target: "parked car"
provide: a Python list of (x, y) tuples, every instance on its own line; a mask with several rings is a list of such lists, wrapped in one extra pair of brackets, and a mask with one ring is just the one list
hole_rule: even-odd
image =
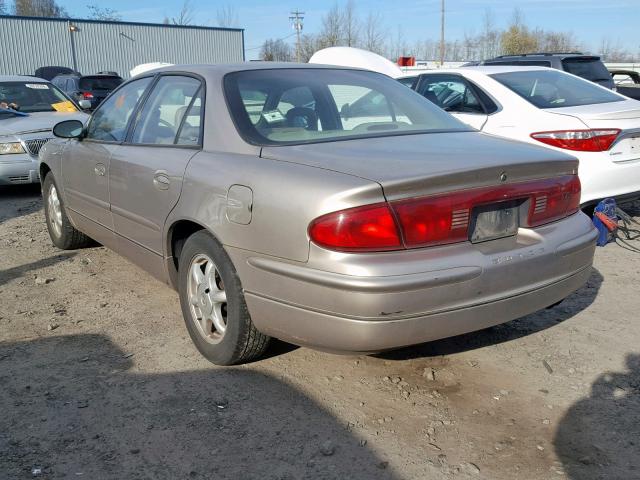
[(38, 171), (39, 173), (38, 156), (41, 146), (53, 137), (51, 130), (56, 123), (69, 118), (86, 119), (86, 115), (78, 112), (77, 106), (62, 92), (45, 80), (26, 76), (0, 76), (0, 185), (35, 183), (39, 182)]
[[(53, 132), (62, 139), (47, 143), (41, 153), (41, 173), (47, 226), (54, 245), (64, 249), (84, 247), (90, 237), (125, 256), (178, 290), (187, 329), (197, 348), (214, 364), (231, 364), (250, 360), (264, 352), (270, 336), (334, 351), (373, 352), (450, 336), (502, 323), (556, 303), (584, 284), (590, 276), (596, 233), (588, 217), (578, 211), (580, 190), (576, 159), (564, 153), (480, 134), (392, 79), (379, 73), (306, 65), (245, 63), (236, 65), (176, 66), (144, 73), (119, 87), (94, 113), (86, 126), (78, 121), (61, 122)], [(153, 318), (146, 318), (146, 328), (153, 329)]]
[(36, 77), (44, 79), (50, 81), (58, 75), (65, 74), (80, 74), (72, 69), (67, 67), (57, 66), (45, 66), (36, 69), (34, 75)]
[(558, 151), (570, 152), (580, 160), (579, 172), (582, 185), (582, 205), (587, 208), (602, 198), (613, 197), (624, 199), (640, 197), (640, 103), (587, 81), (564, 72), (543, 67), (483, 66), (429, 72), (421, 75), (415, 86), (418, 93), (469, 125), (484, 132), (540, 145), (544, 144)]
[(640, 100), (640, 75), (638, 72), (631, 70), (610, 70), (615, 86), (617, 92), (630, 98)]
[(481, 65), (527, 66), (537, 66), (548, 67), (564, 71), (586, 79), (607, 88), (614, 89), (614, 83), (606, 67), (598, 56), (589, 55), (585, 55), (579, 52), (572, 52), (570, 53), (534, 53), (518, 55), (505, 55), (480, 62)]
[(102, 73), (98, 74), (82, 76), (78, 74), (66, 74), (56, 76), (51, 82), (77, 101), (86, 100), (90, 102), (90, 110), (95, 109), (108, 95), (112, 91), (120, 85), (124, 80), (116, 74), (110, 73)]

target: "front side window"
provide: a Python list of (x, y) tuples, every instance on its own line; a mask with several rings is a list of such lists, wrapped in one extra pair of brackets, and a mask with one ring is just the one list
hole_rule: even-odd
[(399, 135), (413, 133), (425, 133), (437, 131), (469, 131), (468, 127), (423, 99), (414, 92), (395, 80), (380, 74), (370, 72), (334, 69), (285, 69), (249, 70), (228, 74), (223, 81), (231, 115), (240, 133), (250, 143), (259, 145), (298, 144), (341, 139)]
[(27, 81), (0, 82), (0, 103), (14, 104), (18, 110), (25, 113), (63, 111), (75, 111), (77, 110), (68, 97), (52, 84), (36, 80), (35, 82)]
[(624, 98), (586, 80), (555, 70), (532, 70), (530, 71), (518, 71), (489, 75), (494, 79), (537, 107), (545, 109), (578, 106), (623, 101)]
[(466, 81), (459, 76), (455, 75), (424, 75), (418, 88), (420, 94), (446, 111), (460, 113), (475, 113), (484, 114), (485, 112), (477, 96)]
[(200, 81), (192, 77), (176, 76), (162, 76), (154, 87), (138, 116), (131, 140), (132, 143), (141, 144), (173, 144), (180, 128), (184, 117), (201, 85)]
[(141, 97), (151, 82), (153, 77), (147, 77), (132, 81), (124, 86), (107, 99), (96, 111), (93, 115), (88, 127), (86, 138), (95, 140), (111, 142), (122, 142), (125, 138), (129, 121)]

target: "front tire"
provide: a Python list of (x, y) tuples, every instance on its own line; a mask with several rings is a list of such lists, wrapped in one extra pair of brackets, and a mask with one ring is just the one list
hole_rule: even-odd
[(70, 250), (82, 248), (90, 245), (92, 240), (73, 226), (66, 215), (63, 199), (51, 173), (48, 173), (43, 182), (42, 189), (45, 215), (47, 227), (52, 243), (57, 247), (64, 250)]
[(247, 362), (262, 355), (267, 348), (270, 338), (257, 330), (253, 324), (247, 308), (239, 278), (229, 257), (220, 244), (207, 231), (198, 231), (187, 239), (180, 255), (179, 264), (179, 292), (182, 311), (186, 326), (192, 341), (203, 356), (216, 365), (229, 365)]

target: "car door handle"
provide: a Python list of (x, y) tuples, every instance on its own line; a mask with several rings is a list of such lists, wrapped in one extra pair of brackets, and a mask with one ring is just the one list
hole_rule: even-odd
[(106, 167), (104, 164), (100, 163), (97, 163), (94, 169), (95, 174), (99, 176), (104, 176), (106, 172)]
[(168, 190), (170, 186), (170, 180), (168, 175), (164, 172), (156, 172), (154, 176), (153, 182), (155, 187), (160, 190)]

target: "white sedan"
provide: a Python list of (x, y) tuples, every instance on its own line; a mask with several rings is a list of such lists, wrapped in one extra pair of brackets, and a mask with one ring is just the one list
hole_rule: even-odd
[(605, 197), (624, 199), (640, 198), (640, 102), (633, 100), (568, 73), (543, 67), (492, 66), (488, 67), (466, 67), (457, 69), (430, 71), (413, 77), (407, 76), (399, 79), (425, 97), (464, 122), (484, 132), (570, 152), (579, 159), (579, 174), (582, 184), (581, 205), (588, 206)]

